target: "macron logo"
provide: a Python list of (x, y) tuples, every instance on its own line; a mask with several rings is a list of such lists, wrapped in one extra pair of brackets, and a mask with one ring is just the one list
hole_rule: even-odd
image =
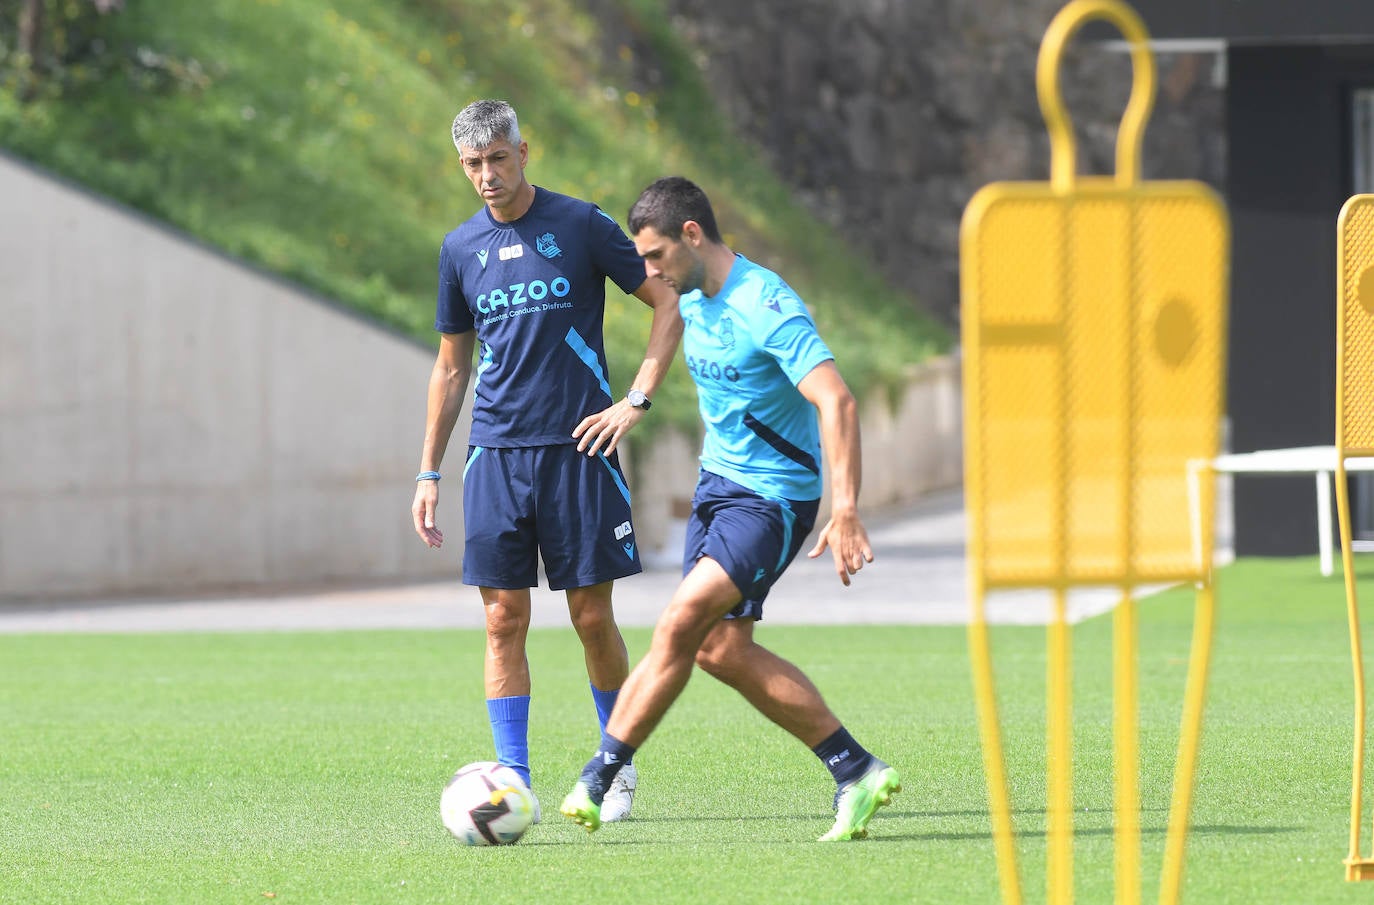
[(482, 267), (485, 269), (487, 263), (489, 251), (484, 249), (477, 252), (476, 253)]
[(635, 551), (635, 546), (633, 542), (629, 542), (622, 545), (624, 551), (628, 558), (634, 559)]

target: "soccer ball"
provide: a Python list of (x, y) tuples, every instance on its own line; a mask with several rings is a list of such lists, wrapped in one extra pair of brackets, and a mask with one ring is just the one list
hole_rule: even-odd
[(444, 825), (457, 839), (470, 846), (507, 845), (518, 842), (533, 821), (533, 795), (514, 769), (493, 762), (483, 761), (469, 764), (459, 769), (446, 786), (441, 796), (440, 813)]

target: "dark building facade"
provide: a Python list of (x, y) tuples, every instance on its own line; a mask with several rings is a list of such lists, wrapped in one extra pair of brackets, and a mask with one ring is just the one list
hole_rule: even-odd
[[(1350, 194), (1374, 191), (1374, 4), (1345, 0), (1140, 0), (1134, 4), (1161, 48), (1205, 41), (1225, 48), (1227, 148), (1225, 192), (1233, 227), (1232, 286), (1228, 384), (1232, 451), (1332, 444), (1335, 428), (1336, 218)], [(1311, 479), (1241, 476), (1235, 477), (1235, 548), (1240, 555), (1289, 555), (1315, 552), (1317, 539)], [(1362, 476), (1354, 490), (1357, 536), (1374, 534), (1374, 494)]]

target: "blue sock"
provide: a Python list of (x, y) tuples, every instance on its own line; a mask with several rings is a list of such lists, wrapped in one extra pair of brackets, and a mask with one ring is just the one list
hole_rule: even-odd
[[(589, 683), (589, 685), (597, 713), (600, 729), (604, 736), (607, 723), (616, 703), (620, 690), (616, 689), (608, 691), (602, 691)], [(631, 763), (628, 759), (624, 763)]]
[(811, 750), (831, 772), (838, 786), (842, 788), (860, 778), (871, 764), (872, 755), (854, 740), (847, 730), (842, 727)]
[(515, 770), (528, 786), (530, 782), (528, 743), (528, 731), (530, 696), (524, 695), (490, 699), (486, 701), (498, 762)]
[(624, 764), (629, 763), (636, 749), (603, 732), (599, 749), (584, 768), (579, 780), (584, 783), (593, 802), (600, 805), (604, 799), (606, 789)]

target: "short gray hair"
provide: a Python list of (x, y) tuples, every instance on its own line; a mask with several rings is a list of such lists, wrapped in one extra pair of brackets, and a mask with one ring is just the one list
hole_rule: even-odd
[(509, 103), (501, 100), (479, 100), (468, 104), (455, 118), (452, 125), (452, 136), (455, 147), (461, 152), (464, 147), (480, 150), (504, 138), (517, 147), (521, 141), (516, 113)]

